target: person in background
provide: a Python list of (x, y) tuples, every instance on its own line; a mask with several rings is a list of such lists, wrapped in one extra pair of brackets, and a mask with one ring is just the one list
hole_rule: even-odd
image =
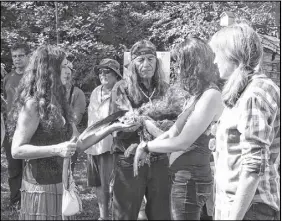
[[(4, 100), (3, 104), (5, 103), (3, 112), (5, 124), (8, 115), (12, 107), (15, 97), (16, 90), (24, 74), (25, 69), (28, 63), (29, 48), (27, 44), (19, 43), (15, 43), (11, 48), (11, 53), (13, 64), (15, 68), (8, 74), (4, 78), (3, 86), (4, 90)], [(20, 190), (22, 179), (22, 160), (18, 159), (13, 159), (11, 152), (11, 141), (12, 137), (8, 136), (7, 131), (3, 142), (3, 146), (5, 150), (8, 164), (8, 176), (9, 176), (8, 180), (10, 191), (10, 206), (19, 208), (20, 204), (21, 198)], [(1, 110), (2, 108), (2, 98), (1, 100)], [(7, 123), (6, 126), (7, 129)]]
[(200, 220), (200, 216), (202, 208), (211, 194), (213, 186), (213, 180), (210, 165), (211, 152), (209, 148), (209, 141), (212, 136), (210, 130), (212, 126), (219, 118), (223, 108), (221, 98), (221, 93), (218, 87), (218, 80), (215, 67), (213, 63), (214, 57), (212, 50), (206, 42), (197, 38), (189, 38), (175, 48), (176, 59), (180, 66), (180, 78), (183, 89), (189, 93), (190, 97), (186, 102), (184, 106), (183, 112), (179, 115), (177, 120), (171, 128), (152, 141), (145, 142), (141, 142), (137, 148), (134, 160), (134, 175), (139, 174), (138, 164), (141, 156), (150, 152), (161, 153), (170, 153), (169, 162), (169, 166), (171, 185), (171, 190), (167, 193), (170, 197), (170, 214), (172, 220)]
[[(97, 195), (98, 202), (100, 214), (99, 220), (109, 220), (109, 209), (110, 195), (109, 191), (110, 177), (112, 173), (114, 164), (113, 159), (113, 154), (110, 153), (113, 142), (113, 138), (111, 134), (102, 140), (85, 151), (88, 155), (87, 164), (87, 168), (88, 186), (94, 187)], [(101, 84), (93, 90), (90, 98), (90, 102), (88, 108), (88, 126), (89, 126), (106, 117), (109, 115), (110, 99), (111, 91), (116, 82), (122, 78), (120, 71), (120, 64), (115, 60), (106, 58), (102, 60), (99, 65), (95, 67), (95, 71), (99, 74), (99, 77)]]
[[(6, 103), (6, 101), (2, 95), (2, 91), (1, 93), (1, 154), (2, 152), (2, 146), (5, 136), (6, 132), (4, 120), (3, 112), (5, 108), (4, 106)], [(2, 88), (2, 80), (7, 74), (6, 70), (4, 68), (1, 63), (1, 90)]]
[(63, 187), (62, 180), (63, 160), (72, 156), (76, 149), (76, 144), (71, 137), (73, 132), (72, 127), (72, 116), (70, 108), (66, 99), (66, 91), (60, 80), (62, 65), (65, 61), (66, 57), (65, 53), (60, 49), (54, 46), (47, 45), (38, 47), (31, 57), (29, 64), (16, 92), (14, 104), (8, 116), (8, 129), (12, 145), (11, 154), (14, 159), (18, 159), (25, 160), (21, 188), (21, 207), (19, 215), (19, 220), (62, 220), (62, 199)]
[[(73, 85), (73, 73), (74, 71), (72, 63), (71, 63), (67, 60), (64, 61), (66, 62), (62, 65), (61, 76), (60, 76), (62, 83), (66, 88), (66, 98), (72, 111), (74, 123), (76, 126), (79, 125), (85, 112), (86, 108), (86, 99), (84, 94), (82, 90), (77, 87)], [(74, 155), (71, 158), (71, 169), (73, 173), (74, 171), (75, 164), (77, 160), (78, 152), (76, 151)], [(75, 127), (74, 130), (76, 129)], [(77, 133), (78, 135), (78, 130)]]
[(215, 220), (275, 220), (280, 214), (280, 178), (277, 165), (277, 159), (280, 155), (280, 91), (278, 86), (264, 74), (261, 68), (263, 53), (263, 49), (259, 35), (247, 24), (241, 23), (226, 27), (217, 32), (211, 39), (210, 44), (215, 54), (215, 58), (214, 63), (217, 64), (221, 78), (226, 80), (222, 93), (222, 97), (225, 108), (218, 124), (216, 135), (215, 179), (216, 185), (215, 208)]

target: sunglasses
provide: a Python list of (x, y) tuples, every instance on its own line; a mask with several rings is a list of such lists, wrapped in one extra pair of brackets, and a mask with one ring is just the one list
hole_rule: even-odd
[(110, 69), (99, 69), (99, 72), (98, 70), (99, 75), (105, 74), (104, 75), (112, 74), (114, 72)]

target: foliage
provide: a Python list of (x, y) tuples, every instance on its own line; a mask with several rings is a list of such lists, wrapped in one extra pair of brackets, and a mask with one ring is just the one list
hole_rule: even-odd
[[(277, 36), (277, 19), (279, 15), (280, 2), (152, 2), (57, 2), (59, 45), (67, 51), (70, 60), (74, 60), (75, 74), (75, 83), (86, 90), (91, 92), (99, 83), (97, 75), (92, 69), (103, 58), (108, 57), (116, 59), (123, 64), (123, 52), (128, 50), (136, 41), (147, 38), (157, 45), (158, 50), (169, 50), (188, 36), (197, 36), (207, 40), (219, 29), (219, 21), (221, 13), (225, 11), (232, 11), (240, 19), (247, 19), (259, 33)], [(56, 17), (56, 2), (38, 2), (1, 2), (1, 63), (6, 64), (7, 70), (11, 71), (12, 63), (9, 48), (15, 41), (21, 40), (27, 42), (33, 50), (39, 45), (47, 43), (52, 44), (57, 44)], [(175, 80), (176, 76), (173, 70), (171, 77)]]

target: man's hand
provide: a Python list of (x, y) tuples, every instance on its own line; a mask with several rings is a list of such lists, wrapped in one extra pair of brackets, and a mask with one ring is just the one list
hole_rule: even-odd
[(147, 154), (144, 150), (144, 143), (146, 142), (142, 141), (137, 148), (135, 154), (133, 167), (134, 171), (134, 176), (137, 176), (138, 174), (138, 168), (139, 166), (143, 166), (146, 160)]

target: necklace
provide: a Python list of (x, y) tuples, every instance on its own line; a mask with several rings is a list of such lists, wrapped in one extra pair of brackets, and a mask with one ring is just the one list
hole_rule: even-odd
[(146, 95), (146, 94), (139, 85), (140, 90), (144, 96), (148, 99), (150, 103), (152, 103), (151, 99), (153, 96), (156, 90), (156, 89), (155, 87), (152, 93), (150, 96)]

